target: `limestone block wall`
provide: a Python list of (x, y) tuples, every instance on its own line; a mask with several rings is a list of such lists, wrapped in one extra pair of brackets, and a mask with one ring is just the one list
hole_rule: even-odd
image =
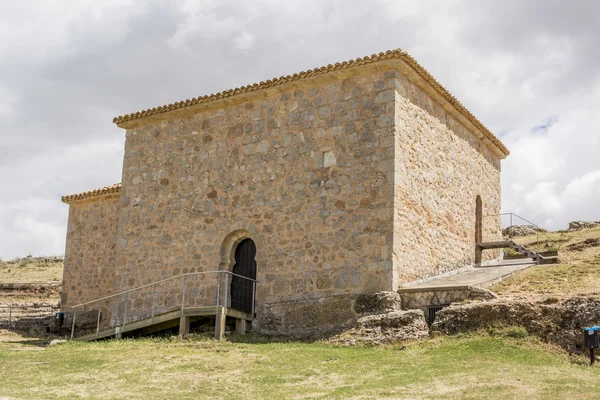
[(275, 303), (318, 301), (328, 297), (392, 289), (393, 192), (395, 90), (397, 71), (370, 72), (366, 74), (344, 77), (332, 76), (318, 82), (308, 79), (301, 85), (282, 87), (236, 104), (222, 103), (184, 115), (127, 130), (117, 241), (116, 281), (120, 291), (183, 273), (230, 267), (228, 238), (249, 236), (257, 244), (257, 298), (259, 323), (267, 320)]
[[(437, 275), (475, 262), (475, 211), (477, 195), (481, 196), (484, 216), (500, 213), (500, 161), (480, 140), (421, 89), (401, 75), (398, 77), (395, 120), (396, 128), (395, 146), (396, 150), (395, 170), (394, 263), (394, 270), (399, 284)], [(483, 218), (483, 241), (501, 240), (500, 218)], [(499, 256), (498, 251), (485, 251), (482, 262)]]
[(68, 221), (66, 245), (64, 264), (63, 289), (61, 300), (61, 308), (68, 311), (72, 306), (113, 293), (115, 286), (114, 280), (115, 250), (119, 197), (117, 193), (70, 204)]

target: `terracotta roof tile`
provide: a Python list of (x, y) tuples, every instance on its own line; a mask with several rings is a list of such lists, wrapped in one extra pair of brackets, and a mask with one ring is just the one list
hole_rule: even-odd
[(506, 155), (510, 153), (501, 141), (490, 131), (456, 98), (445, 88), (407, 52), (397, 49), (364, 57), (336, 63), (297, 73), (263, 81), (233, 89), (226, 90), (218, 93), (206, 95), (137, 112), (118, 116), (113, 119), (114, 123), (119, 124), (153, 115), (165, 113), (171, 111), (235, 96), (243, 93), (247, 93), (311, 77), (325, 74), (331, 72), (369, 64), (384, 60), (397, 59), (404, 61), (423, 79), (428, 83), (463, 115)]
[(80, 193), (63, 196), (61, 198), (61, 202), (69, 203), (80, 200), (87, 199), (102, 195), (120, 192), (121, 188), (121, 183), (115, 184), (98, 189)]

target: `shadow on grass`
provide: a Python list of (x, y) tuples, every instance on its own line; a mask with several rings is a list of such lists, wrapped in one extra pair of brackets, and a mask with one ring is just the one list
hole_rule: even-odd
[(35, 338), (16, 340), (6, 340), (2, 342), (5, 343), (18, 345), (31, 346), (35, 347), (44, 348), (48, 346), (52, 339), (57, 339), (57, 337), (53, 338)]

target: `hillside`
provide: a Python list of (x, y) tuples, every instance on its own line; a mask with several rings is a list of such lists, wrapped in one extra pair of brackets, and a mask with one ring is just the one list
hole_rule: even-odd
[(0, 260), (0, 283), (17, 282), (27, 283), (30, 282), (58, 282), (62, 281), (63, 269), (63, 257), (33, 257), (29, 256), (7, 261)]
[(0, 261), (0, 306), (10, 304), (14, 305), (49, 304), (58, 304), (63, 274), (63, 261), (62, 257), (25, 257), (23, 258), (7, 261)]
[(523, 244), (533, 249), (548, 250), (558, 250), (560, 263), (556, 265), (542, 265), (533, 267), (497, 284), (489, 289), (503, 297), (523, 297), (536, 298), (547, 297), (564, 298), (573, 296), (592, 295), (600, 295), (600, 227), (568, 231), (546, 232), (539, 233), (539, 243), (535, 235), (514, 238), (518, 243)]

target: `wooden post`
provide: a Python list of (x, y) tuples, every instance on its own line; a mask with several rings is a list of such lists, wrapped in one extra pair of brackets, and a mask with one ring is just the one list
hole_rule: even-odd
[(100, 328), (100, 321), (101, 313), (100, 306), (99, 306), (97, 319), (96, 336), (100, 335), (99, 334)]
[(248, 322), (244, 319), (238, 318), (236, 320), (236, 333), (239, 334), (244, 335), (246, 332), (246, 322)]
[(223, 307), (217, 307), (217, 309), (215, 321), (215, 339), (220, 340), (222, 340), (224, 336), (226, 324), (226, 309)]
[(184, 339), (185, 335), (189, 334), (190, 328), (190, 320), (189, 316), (185, 316), (182, 314), (180, 318), (179, 331), (179, 337)]
[(72, 323), (71, 336), (71, 340), (75, 339), (74, 338), (75, 324), (76, 312), (74, 307), (73, 309), (73, 318)]

